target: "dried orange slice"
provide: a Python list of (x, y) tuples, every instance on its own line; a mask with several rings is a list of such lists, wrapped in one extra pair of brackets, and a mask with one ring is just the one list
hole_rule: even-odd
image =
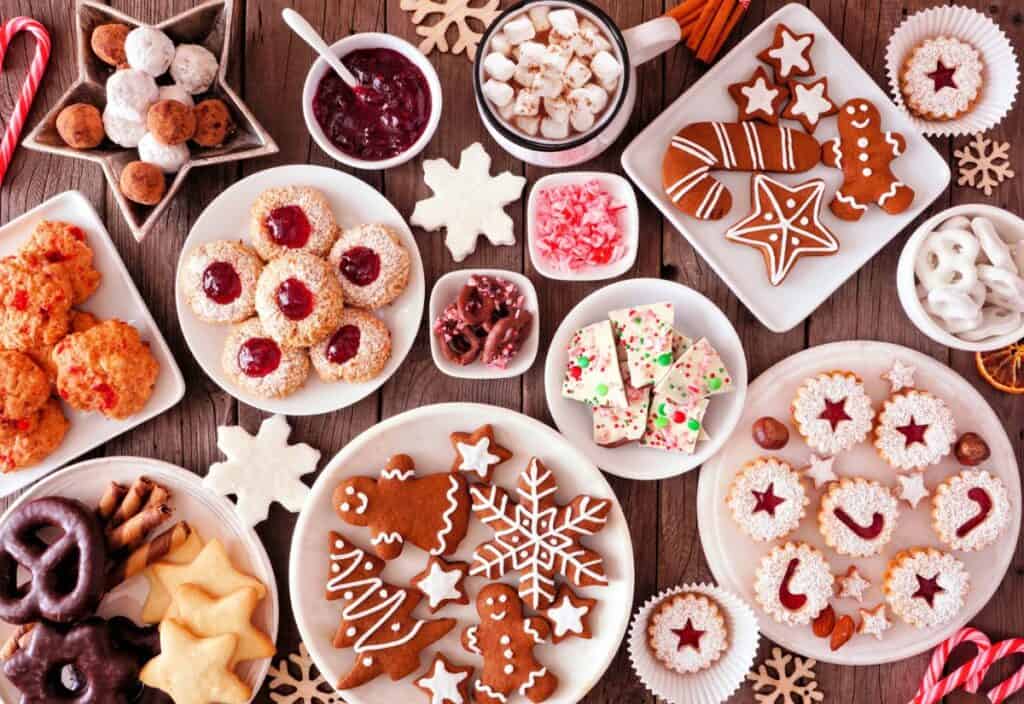
[(1004, 392), (1014, 394), (1024, 394), (1024, 338), (1015, 343), (991, 352), (976, 352), (976, 364), (979, 372), (984, 379), (994, 387)]

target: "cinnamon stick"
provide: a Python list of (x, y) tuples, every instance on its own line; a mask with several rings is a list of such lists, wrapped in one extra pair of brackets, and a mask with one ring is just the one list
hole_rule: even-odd
[(687, 45), (692, 51), (696, 51), (712, 20), (714, 15), (721, 3), (721, 0), (708, 0), (696, 22)]
[(734, 9), (737, 4), (737, 0), (722, 0), (722, 1), (711, 21), (707, 31), (701, 39), (696, 55), (698, 59), (706, 63), (709, 62), (713, 49), (718, 43)]
[(750, 4), (741, 1), (734, 9), (720, 36), (719, 40), (713, 48), (710, 55), (709, 62), (714, 60), (720, 52), (728, 39), (744, 15)]
[(685, 16), (690, 14), (695, 11), (699, 12), (701, 8), (708, 0), (686, 0), (665, 13), (666, 15), (678, 20)]

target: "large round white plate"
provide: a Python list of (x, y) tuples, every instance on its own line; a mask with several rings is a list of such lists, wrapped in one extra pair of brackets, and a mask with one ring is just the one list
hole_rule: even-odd
[[(699, 466), (717, 452), (732, 431), (741, 414), (747, 386), (747, 367), (743, 348), (735, 329), (722, 311), (703, 295), (678, 283), (656, 279), (630, 279), (611, 284), (592, 293), (575, 306), (563, 320), (551, 341), (545, 365), (545, 390), (548, 408), (556, 425), (563, 435), (604, 471), (630, 479), (657, 480), (679, 475)], [(609, 312), (627, 307), (668, 301), (674, 304), (676, 330), (695, 340), (705, 336), (718, 351), (733, 378), (734, 391), (711, 397), (704, 423), (709, 438), (699, 443), (694, 454), (686, 455), (645, 447), (633, 443), (615, 448), (600, 447), (593, 440), (592, 412), (586, 405), (562, 396), (561, 389), (567, 362), (567, 344), (576, 330), (608, 318)]]
[[(253, 530), (242, 523), (230, 503), (224, 498), (212, 493), (202, 485), (200, 477), (180, 467), (157, 460), (137, 457), (109, 457), (79, 463), (55, 473), (34, 486), (19, 498), (0, 519), (0, 526), (24, 502), (48, 496), (57, 496), (79, 500), (87, 506), (95, 506), (111, 481), (129, 485), (139, 476), (145, 476), (169, 489), (174, 516), (168, 526), (177, 521), (187, 521), (205, 542), (220, 539), (237, 569), (255, 577), (266, 585), (268, 595), (258, 605), (253, 615), (253, 623), (276, 642), (279, 622), (278, 590), (273, 570), (265, 549)], [(136, 575), (105, 596), (97, 614), (107, 618), (117, 615), (126, 616), (139, 623), (144, 602), (148, 593), (146, 577)], [(254, 695), (260, 690), (271, 662), (270, 658), (240, 663), (236, 671), (241, 679), (251, 686)], [(17, 702), (20, 696), (7, 679), (0, 674), (0, 701)], [(5, 641), (15, 627), (0, 621), (0, 642)]]
[[(420, 474), (449, 471), (454, 456), (448, 435), (487, 423), (493, 425), (497, 442), (513, 451), (514, 456), (496, 470), (495, 484), (511, 490), (531, 456), (537, 455), (554, 474), (559, 486), (556, 498), (560, 505), (581, 494), (610, 499), (614, 505), (604, 530), (583, 541), (604, 557), (609, 585), (573, 591), (599, 601), (591, 619), (593, 639), (570, 638), (556, 646), (548, 644), (537, 647), (536, 657), (558, 676), (560, 684), (547, 704), (572, 704), (582, 699), (603, 675), (619, 647), (629, 622), (634, 586), (634, 557), (626, 519), (613, 491), (596, 467), (552, 428), (524, 415), (494, 406), (460, 403), (430, 405), (401, 414), (374, 426), (349, 443), (321, 472), (297, 522), (290, 553), (289, 585), (294, 615), (302, 638), (316, 664), (328, 682), (337, 682), (353, 661), (352, 651), (333, 648), (332, 640), (340, 622), (341, 605), (324, 600), (329, 564), (327, 545), (329, 531), (336, 530), (363, 549), (370, 549), (368, 530), (343, 523), (332, 508), (332, 492), (342, 479), (356, 475), (377, 476), (391, 454), (404, 453), (413, 456)], [(457, 663), (481, 667), (481, 659), (464, 651), (458, 641), (463, 629), (479, 622), (472, 602), (485, 581), (473, 576), (467, 582), (471, 605), (446, 607), (436, 616), (456, 618), (458, 624), (447, 636), (421, 655), (421, 668), (397, 684), (384, 675), (360, 687), (343, 692), (348, 704), (387, 704), (398, 701), (412, 701), (419, 696), (411, 682), (428, 668), (430, 653), (438, 649)], [(400, 557), (389, 562), (381, 578), (388, 582), (404, 586), (426, 565), (427, 553), (408, 545)], [(454, 559), (469, 562), (474, 548), (494, 535), (475, 518)], [(430, 618), (423, 602), (417, 608), (416, 616)], [(516, 584), (516, 572), (501, 581)]]
[[(195, 222), (182, 250), (176, 278), (176, 302), (178, 317), (186, 342), (205, 373), (230, 395), (252, 406), (268, 412), (294, 416), (329, 413), (352, 405), (375, 391), (399, 368), (413, 344), (423, 311), (425, 292), (425, 277), (418, 247), (407, 224), (395, 207), (375, 189), (349, 174), (325, 167), (306, 165), (289, 165), (264, 170), (235, 183), (212, 201)], [(195, 316), (187, 302), (181, 282), (182, 264), (189, 253), (199, 245), (217, 240), (230, 239), (249, 241), (250, 208), (261, 192), (268, 188), (290, 185), (315, 187), (322, 192), (330, 205), (338, 225), (343, 229), (365, 223), (382, 223), (394, 229), (409, 252), (411, 263), (408, 287), (392, 304), (373, 312), (388, 325), (392, 338), (392, 355), (381, 374), (369, 381), (355, 384), (322, 382), (312, 368), (306, 384), (292, 395), (281, 399), (266, 399), (241, 390), (224, 374), (220, 355), (230, 327), (206, 324)]]
[[(752, 441), (750, 427), (754, 420), (767, 414), (788, 423), (790, 403), (800, 382), (812, 374), (835, 369), (851, 370), (863, 378), (867, 391), (878, 407), (889, 392), (889, 384), (879, 377), (896, 360), (917, 367), (916, 387), (938, 394), (951, 406), (960, 432), (971, 430), (981, 434), (991, 447), (992, 458), (981, 466), (1004, 481), (1012, 504), (1010, 526), (996, 544), (976, 553), (954, 553), (970, 570), (971, 584), (966, 603), (956, 619), (941, 627), (919, 630), (907, 625), (889, 612), (894, 624), (881, 641), (868, 637), (855, 637), (835, 653), (829, 649), (828, 640), (815, 637), (809, 626), (796, 627), (780, 625), (755, 605), (762, 633), (789, 650), (827, 662), (843, 665), (874, 665), (901, 660), (928, 651), (972, 619), (990, 599), (998, 587), (1013, 557), (1021, 520), (1021, 486), (1013, 447), (999, 419), (983, 398), (962, 376), (928, 356), (898, 345), (867, 341), (831, 343), (800, 352), (771, 367), (751, 384), (744, 416), (724, 450), (701, 470), (697, 501), (699, 533), (709, 565), (720, 586), (742, 595), (750, 604), (756, 604), (753, 588), (755, 569), (772, 544), (756, 544), (742, 533), (725, 506), (727, 491), (737, 469), (750, 459), (767, 453)], [(863, 605), (849, 599), (835, 599), (836, 611), (856, 615), (857, 606), (871, 607), (885, 600), (881, 588), (886, 562), (900, 550), (919, 545), (944, 549), (931, 526), (929, 499), (923, 500), (915, 510), (902, 500), (896, 534), (879, 557), (846, 558), (827, 548), (816, 524), (821, 491), (811, 487), (807, 514), (799, 529), (787, 539), (804, 540), (822, 550), (836, 575), (844, 574), (852, 563), (873, 583)], [(863, 476), (898, 488), (897, 473), (881, 460), (870, 442), (865, 442), (837, 457), (834, 467), (839, 476)], [(789, 444), (776, 454), (795, 467), (804, 467), (811, 452), (789, 423), (791, 432)], [(960, 469), (951, 457), (925, 471), (925, 483), (930, 490)]]

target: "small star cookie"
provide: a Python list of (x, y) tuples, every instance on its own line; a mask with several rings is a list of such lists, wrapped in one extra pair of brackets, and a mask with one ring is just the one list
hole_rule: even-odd
[[(214, 597), (221, 597), (246, 587), (254, 588), (261, 600), (266, 594), (266, 587), (258, 580), (237, 570), (232, 563), (223, 545), (217, 540), (211, 540), (191, 563), (181, 565), (167, 564), (158, 564), (154, 566), (154, 573), (168, 591), (173, 595), (181, 585), (187, 583), (195, 585)], [(173, 602), (163, 618), (178, 618), (178, 612)]]
[(915, 382), (914, 376), (916, 372), (916, 367), (912, 365), (906, 365), (897, 359), (893, 363), (889, 370), (882, 374), (881, 378), (889, 382), (892, 394), (898, 392), (906, 388), (915, 388)]
[(232, 660), (239, 638), (232, 633), (209, 638), (195, 637), (185, 628), (172, 619), (161, 622), (160, 633), (161, 654), (144, 665), (140, 675), (140, 681), (148, 686), (164, 691), (178, 704), (208, 704), (214, 702), (225, 704), (246, 704), (252, 695), (251, 688), (232, 672)]
[(808, 465), (804, 470), (805, 475), (811, 478), (814, 482), (815, 488), (819, 488), (831, 481), (836, 481), (838, 478), (833, 469), (835, 457), (820, 458), (815, 454), (811, 454), (808, 461)]
[(897, 478), (900, 484), (900, 491), (899, 498), (904, 500), (914, 508), (916, 508), (919, 502), (930, 495), (929, 490), (924, 486), (923, 472), (915, 472), (908, 475), (899, 475)]
[(775, 84), (763, 67), (759, 67), (747, 81), (731, 84), (728, 88), (730, 94), (737, 106), (739, 121), (759, 120), (770, 125), (777, 125), (789, 94), (789, 87)]
[(859, 609), (861, 620), (858, 630), (859, 633), (864, 634), (873, 635), (876, 639), (881, 640), (885, 631), (889, 629), (892, 625), (887, 616), (886, 612), (886, 608), (884, 604), (879, 604), (873, 609)]
[(589, 599), (576, 596), (566, 584), (562, 584), (554, 603), (542, 612), (552, 626), (552, 642), (557, 644), (566, 639), (573, 637), (588, 639), (592, 637), (592, 633), (589, 623), (589, 617), (597, 603), (596, 599)]
[(427, 694), (430, 699), (430, 704), (469, 704), (470, 700), (469, 689), (474, 667), (462, 667), (452, 664), (444, 655), (437, 653), (430, 667), (415, 683), (417, 687)]
[(411, 583), (428, 598), (428, 607), (433, 614), (449, 604), (469, 604), (469, 599), (463, 583), (469, 571), (469, 564), (464, 562), (456, 562), (450, 563), (436, 556), (430, 557), (424, 570), (412, 578)]
[(451, 434), (450, 439), (456, 454), (451, 470), (454, 474), (460, 472), (475, 473), (477, 479), (486, 483), (490, 483), (495, 468), (502, 463), (512, 457), (512, 452), (495, 441), (492, 425), (484, 424), (471, 433), (456, 432)]
[(267, 635), (252, 624), (252, 615), (260, 599), (257, 590), (250, 587), (239, 589), (221, 598), (213, 598), (202, 589), (191, 584), (181, 584), (173, 594), (173, 604), (178, 615), (176, 619), (196, 636), (211, 637), (232, 633), (238, 637), (237, 647), (232, 662), (239, 662), (270, 657), (276, 652), (274, 644)]
[(838, 593), (839, 598), (852, 598), (859, 602), (863, 601), (864, 595), (871, 588), (871, 583), (860, 574), (856, 566), (851, 565), (848, 569), (845, 575), (837, 578), (839, 588)]

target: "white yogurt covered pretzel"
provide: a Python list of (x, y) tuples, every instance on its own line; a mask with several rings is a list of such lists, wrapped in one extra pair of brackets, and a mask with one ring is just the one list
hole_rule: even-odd
[(1024, 312), (1024, 279), (1019, 276), (1004, 269), (991, 265), (982, 264), (977, 267), (977, 274), (980, 281), (984, 284), (988, 291), (988, 300), (1002, 307), (1019, 312)]
[[(926, 299), (926, 307), (931, 314), (940, 318), (949, 323), (953, 321), (963, 321), (966, 330), (975, 329), (981, 322), (981, 304), (977, 302), (966, 292), (954, 286), (946, 286), (932, 289)], [(973, 326), (967, 321), (974, 321)]]
[(993, 266), (1018, 274), (1019, 272), (1009, 245), (1001, 238), (992, 222), (988, 218), (978, 217), (972, 220), (970, 225), (972, 231), (978, 238), (982, 252)]
[(979, 342), (990, 338), (1004, 335), (1010, 333), (1019, 328), (1023, 317), (1021, 313), (996, 306), (987, 306), (982, 309), (982, 321), (976, 328), (959, 333), (959, 337), (970, 342)]
[(977, 281), (976, 263), (980, 248), (979, 240), (972, 232), (965, 230), (941, 229), (930, 234), (923, 243), (915, 261), (915, 273), (918, 279), (930, 292), (935, 289), (954, 286), (964, 291), (971, 289)]

